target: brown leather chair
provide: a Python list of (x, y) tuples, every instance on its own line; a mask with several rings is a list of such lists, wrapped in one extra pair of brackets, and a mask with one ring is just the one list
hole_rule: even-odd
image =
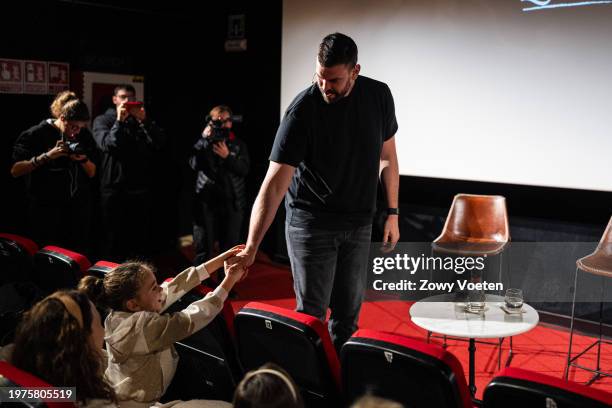
[(510, 240), (507, 212), (505, 198), (501, 196), (462, 194), (457, 194), (454, 198), (444, 227), (440, 236), (434, 240), (432, 246), (434, 251), (444, 253), (463, 255), (496, 255), (503, 251)]
[[(437, 253), (468, 256), (494, 256), (502, 253), (506, 248), (510, 240), (508, 218), (505, 197), (497, 195), (456, 194), (454, 198), (442, 232), (432, 243), (432, 252)], [(498, 368), (501, 368), (501, 358), (503, 339), (499, 339), (499, 343), (481, 342), (487, 344), (498, 344)], [(510, 338), (509, 359), (512, 354), (512, 338)], [(443, 335), (443, 346), (446, 347), (448, 337)], [(499, 265), (500, 282), (502, 263), (500, 254)], [(437, 337), (428, 332), (427, 337), (428, 343), (431, 336)]]
[[(603, 296), (600, 300), (599, 321), (599, 338), (581, 352), (577, 354), (573, 357), (571, 356), (575, 317), (576, 294), (578, 290), (578, 271), (599, 276), (603, 279), (612, 278), (612, 216), (595, 251), (591, 254), (577, 260), (574, 284), (574, 292), (572, 306), (572, 313), (570, 329), (570, 337), (565, 374), (566, 380), (569, 375), (569, 367), (574, 366), (592, 372), (593, 375), (587, 384), (590, 384), (602, 376), (612, 377), (612, 373), (601, 370), (600, 362), (601, 348), (601, 344), (612, 344), (612, 342), (602, 338), (603, 320), (603, 307), (604, 301)], [(597, 361), (596, 368), (593, 369), (579, 365), (576, 360), (597, 345)], [(606, 285), (602, 284), (602, 291)]]

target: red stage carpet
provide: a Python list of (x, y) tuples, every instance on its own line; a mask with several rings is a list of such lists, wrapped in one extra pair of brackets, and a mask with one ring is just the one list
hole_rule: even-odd
[[(561, 378), (564, 371), (567, 349), (569, 342), (569, 333), (566, 329), (541, 324), (530, 332), (514, 337), (513, 344), (514, 354), (510, 363), (512, 367), (524, 368)], [(287, 267), (258, 262), (250, 270), (249, 276), (236, 287), (238, 298), (231, 302), (235, 312), (250, 301), (259, 301), (291, 309), (295, 306), (291, 275)], [(364, 303), (359, 322), (360, 328), (374, 329), (396, 333), (426, 340), (426, 332), (411, 323), (408, 311), (411, 303), (402, 301), (390, 300)], [(482, 399), (482, 392), (497, 370), (498, 347), (493, 345), (477, 344), (476, 367), (477, 397)], [(448, 349), (459, 358), (467, 375), (468, 361), (467, 342), (448, 340)], [(604, 345), (602, 349), (602, 367), (612, 369), (612, 347)], [(588, 380), (590, 373), (572, 368), (570, 372), (570, 379), (581, 382)], [(579, 335), (574, 337), (575, 350), (581, 349), (592, 342), (593, 338)], [(600, 388), (612, 392), (612, 378), (603, 378), (594, 383), (592, 387)], [(592, 352), (580, 359), (583, 366), (595, 367), (595, 347)], [(503, 347), (502, 364), (506, 361), (508, 344), (506, 340)], [(431, 341), (441, 344), (441, 339), (436, 338)]]

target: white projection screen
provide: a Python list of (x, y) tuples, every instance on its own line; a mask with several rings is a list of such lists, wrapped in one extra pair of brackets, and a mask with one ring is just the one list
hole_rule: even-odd
[[(317, 47), (324, 35), (337, 31), (350, 35), (357, 42), (362, 74), (388, 83), (394, 96), (399, 127), (396, 139), (401, 175), (605, 191), (612, 191), (612, 6), (611, 2), (571, 7), (560, 1), (480, 0), (376, 0), (283, 0), (281, 115), (298, 92), (309, 85), (315, 69)], [(546, 7), (528, 11), (522, 10), (538, 6), (534, 2)]]

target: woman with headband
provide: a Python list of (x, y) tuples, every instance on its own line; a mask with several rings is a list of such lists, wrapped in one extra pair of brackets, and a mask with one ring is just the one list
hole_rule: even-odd
[[(117, 396), (104, 377), (108, 356), (103, 348), (104, 338), (104, 330), (97, 309), (84, 293), (74, 290), (56, 292), (36, 304), (24, 317), (17, 330), (15, 343), (0, 349), (0, 359), (4, 359), (16, 367), (34, 375), (51, 385), (59, 387), (76, 387), (77, 405), (82, 408), (119, 408)], [(217, 408), (231, 406), (228, 402), (199, 400), (182, 401), (177, 400), (164, 403), (155, 403), (150, 406), (158, 408)]]
[(74, 290), (56, 292), (39, 302), (25, 315), (17, 330), (13, 349), (7, 359), (14, 366), (32, 374), (54, 386), (61, 387), (76, 387), (76, 396), (79, 406), (91, 408), (96, 407), (117, 407), (115, 393), (103, 378), (106, 361), (103, 349), (104, 331), (98, 311), (85, 294)]
[(256, 370), (248, 372), (237, 387), (234, 396), (234, 408), (303, 408), (304, 405), (298, 388), (287, 372), (280, 367), (272, 363), (268, 363)]

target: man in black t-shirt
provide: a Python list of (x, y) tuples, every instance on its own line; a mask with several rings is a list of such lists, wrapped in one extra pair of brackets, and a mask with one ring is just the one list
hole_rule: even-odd
[(397, 208), (399, 177), (394, 135), (398, 129), (392, 95), (387, 84), (359, 75), (360, 67), (357, 63), (357, 47), (352, 39), (337, 32), (324, 38), (319, 48), (315, 83), (297, 95), (288, 108), (278, 130), (271, 154), (268, 171), (252, 210), (249, 235), (246, 248), (241, 255), (246, 266), (252, 265), (258, 247), (286, 192), (286, 235), (296, 294), (297, 310), (325, 320), (328, 305), (331, 309), (329, 326), (334, 344), (338, 350), (355, 330), (365, 288), (367, 264), (378, 179), (381, 174), (389, 209), (384, 231), (384, 241), (394, 245), (399, 239)]

